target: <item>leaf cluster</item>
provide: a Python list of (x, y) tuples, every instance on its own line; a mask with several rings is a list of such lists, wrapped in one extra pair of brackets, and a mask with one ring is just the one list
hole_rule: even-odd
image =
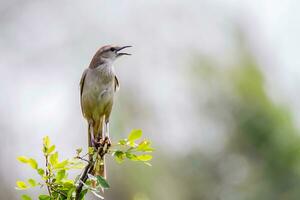
[(152, 159), (152, 155), (148, 154), (154, 151), (155, 150), (151, 147), (151, 143), (149, 140), (145, 139), (138, 142), (138, 141), (142, 136), (142, 131), (140, 130), (134, 129), (136, 130), (132, 130), (127, 138), (119, 140), (118, 145), (119, 149), (113, 150), (112, 149), (112, 154), (117, 162), (121, 164), (124, 160), (128, 159), (132, 161), (138, 161), (142, 162), (147, 165), (151, 166), (152, 165), (148, 162)]
[[(151, 142), (145, 139), (138, 142), (142, 135), (142, 130), (132, 130), (127, 138), (121, 140), (115, 145), (113, 145), (114, 148), (110, 149), (99, 156), (99, 152), (94, 148), (89, 148), (86, 154), (82, 156), (82, 148), (76, 149), (76, 156), (71, 159), (59, 159), (59, 154), (56, 150), (56, 146), (52, 144), (48, 136), (43, 138), (43, 142), (42, 151), (45, 163), (41, 165), (35, 159), (24, 156), (19, 156), (17, 160), (33, 169), (41, 179), (38, 180), (31, 178), (25, 181), (16, 181), (16, 189), (21, 190), (25, 190), (36, 187), (47, 188), (48, 194), (40, 194), (38, 197), (39, 200), (83, 200), (88, 191), (96, 196), (103, 199), (99, 191), (110, 188), (109, 184), (105, 178), (101, 176), (93, 176), (89, 171), (96, 162), (101, 162), (101, 160), (106, 153), (112, 155), (118, 163), (122, 163), (126, 159), (133, 161), (139, 161), (148, 165), (153, 156), (149, 154), (155, 150), (151, 146)], [(75, 169), (79, 169), (83, 171), (73, 179), (69, 178), (68, 172)], [(22, 200), (32, 200), (30, 196), (23, 194), (21, 197)], [(89, 155), (89, 159), (84, 158)]]

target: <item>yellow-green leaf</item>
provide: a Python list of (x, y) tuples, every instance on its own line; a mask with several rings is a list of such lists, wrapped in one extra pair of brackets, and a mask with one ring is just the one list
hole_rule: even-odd
[(24, 194), (24, 195), (21, 196), (21, 199), (24, 200), (32, 200), (30, 196)]
[(138, 160), (143, 161), (148, 161), (152, 159), (152, 155), (151, 155), (146, 154), (137, 156), (138, 158)]
[(53, 145), (49, 147), (46, 152), (47, 154), (51, 154), (55, 149), (55, 145)]
[(28, 188), (28, 187), (25, 182), (21, 181), (17, 181), (16, 184), (18, 188), (19, 189), (23, 190)]
[(133, 154), (126, 152), (126, 157), (131, 160), (134, 161), (138, 161), (139, 160), (137, 156), (134, 154)]
[(135, 129), (131, 131), (128, 137), (129, 142), (130, 141), (134, 141), (138, 139), (142, 136), (142, 130), (139, 130)]
[(56, 175), (56, 181), (60, 181), (64, 178), (66, 174), (66, 170), (59, 170)]
[(31, 187), (35, 187), (37, 184), (35, 180), (33, 179), (29, 179), (28, 182), (29, 183)]
[(27, 157), (23, 156), (19, 156), (18, 158), (17, 156), (17, 160), (22, 163), (28, 163), (28, 159), (29, 160)]
[(51, 142), (50, 141), (49, 137), (47, 136), (46, 135), (43, 139), (43, 145), (47, 148), (49, 148)]
[(36, 162), (37, 161), (31, 158), (28, 160), (28, 164), (34, 169), (37, 169), (38, 167), (38, 163)]
[(43, 174), (44, 176), (45, 171), (44, 173), (44, 169), (40, 168), (38, 169), (37, 170), (38, 174), (42, 176)]
[(50, 196), (46, 195), (39, 195), (39, 200), (50, 200), (52, 198)]
[(58, 162), (58, 152), (53, 153), (55, 154), (51, 154), (49, 160), (50, 160), (50, 164), (53, 166), (57, 164)]
[(68, 160), (64, 160), (64, 161), (58, 163), (54, 165), (54, 169), (58, 169), (66, 167), (69, 163)]

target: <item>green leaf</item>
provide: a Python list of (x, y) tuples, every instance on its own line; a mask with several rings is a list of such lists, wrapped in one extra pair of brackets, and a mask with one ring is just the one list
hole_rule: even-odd
[(58, 152), (53, 153), (55, 154), (51, 154), (49, 160), (50, 160), (50, 164), (53, 166), (58, 163)]
[(51, 141), (50, 143), (50, 140), (48, 136), (45, 136), (43, 139), (43, 145), (48, 149), (50, 145)]
[(61, 169), (66, 167), (69, 163), (69, 161), (68, 160), (64, 160), (64, 161), (58, 163), (54, 165), (54, 169)]
[(122, 139), (120, 140), (119, 140), (118, 144), (123, 145), (125, 145), (127, 143), (126, 139)]
[(55, 149), (55, 145), (53, 145), (49, 147), (46, 152), (47, 154), (51, 154)]
[(37, 170), (38, 174), (42, 176), (43, 176), (45, 172), (44, 169), (40, 168), (38, 169)]
[(74, 199), (75, 195), (75, 190), (77, 189), (73, 188), (69, 190), (67, 194), (67, 200), (69, 200)]
[(48, 195), (39, 195), (39, 200), (51, 200), (51, 197)]
[(138, 160), (143, 161), (148, 161), (152, 159), (152, 155), (151, 155), (146, 154), (137, 156), (138, 158)]
[(139, 160), (137, 156), (134, 154), (133, 154), (126, 152), (126, 157), (131, 160), (134, 161), (138, 161)]
[(131, 131), (128, 137), (129, 142), (130, 141), (134, 141), (138, 139), (142, 136), (142, 130), (137, 130), (135, 129)]
[(63, 187), (69, 189), (73, 187), (74, 187), (74, 181), (72, 180), (65, 180), (61, 181), (63, 182)]
[(149, 146), (151, 145), (150, 141), (146, 140), (143, 141), (138, 145), (137, 149), (138, 151), (147, 152), (151, 152), (155, 150)]
[(38, 168), (38, 164), (36, 160), (31, 158), (28, 160), (28, 164), (34, 169), (37, 169)]
[(32, 200), (30, 196), (24, 194), (24, 195), (21, 196), (21, 199), (24, 200)]
[(118, 150), (114, 153), (114, 157), (116, 161), (116, 162), (121, 163), (122, 163), (125, 157), (125, 153), (119, 150)]
[(96, 176), (97, 178), (97, 183), (104, 189), (108, 189), (110, 187), (106, 180), (101, 176)]
[(28, 159), (29, 160), (27, 157), (23, 156), (19, 156), (18, 158), (17, 156), (17, 160), (22, 163), (28, 163)]
[(37, 184), (35, 180), (33, 179), (29, 179), (28, 182), (29, 183), (31, 187), (35, 187)]
[(66, 170), (59, 170), (56, 175), (56, 181), (61, 181), (64, 177), (65, 179), (66, 174)]
[(28, 189), (28, 187), (25, 182), (21, 181), (17, 181), (16, 184), (18, 189), (22, 190), (27, 189)]
[(86, 190), (82, 190), (79, 195), (79, 199), (82, 200), (88, 191), (88, 189), (84, 189)]

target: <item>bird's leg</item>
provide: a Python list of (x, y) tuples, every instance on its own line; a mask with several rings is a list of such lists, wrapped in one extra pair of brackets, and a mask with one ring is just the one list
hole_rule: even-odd
[(92, 122), (90, 122), (89, 125), (89, 132), (90, 136), (89, 134), (90, 139), (90, 143), (91, 147), (95, 147), (99, 144), (98, 143), (95, 139), (94, 134), (94, 127), (93, 129), (94, 125), (93, 127), (94, 123)]
[(110, 137), (110, 133), (108, 132), (110, 132), (109, 127), (109, 121), (106, 121), (105, 124), (106, 132), (105, 141), (108, 145), (109, 148), (111, 145)]

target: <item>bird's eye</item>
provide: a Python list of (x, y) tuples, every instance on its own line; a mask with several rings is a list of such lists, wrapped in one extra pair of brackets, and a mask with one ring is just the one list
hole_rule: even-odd
[(109, 50), (113, 51), (117, 50), (113, 47)]

